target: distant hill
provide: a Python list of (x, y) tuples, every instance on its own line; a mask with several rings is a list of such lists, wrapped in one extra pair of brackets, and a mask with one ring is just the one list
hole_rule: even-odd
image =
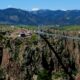
[(80, 10), (66, 10), (68, 11), (57, 10), (53, 11), (55, 10), (45, 10), (31, 11), (25, 11), (20, 9), (12, 8), (8, 8), (6, 9), (0, 10), (0, 23), (3, 24), (16, 24), (31, 25), (80, 25)]

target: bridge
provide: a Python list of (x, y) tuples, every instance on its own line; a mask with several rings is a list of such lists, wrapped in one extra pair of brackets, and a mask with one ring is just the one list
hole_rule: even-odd
[(69, 36), (58, 34), (50, 33), (39, 31), (37, 31), (36, 34), (46, 36), (50, 36), (58, 38), (66, 39), (79, 40), (80, 40), (80, 37), (76, 36), (72, 37), (73, 36)]

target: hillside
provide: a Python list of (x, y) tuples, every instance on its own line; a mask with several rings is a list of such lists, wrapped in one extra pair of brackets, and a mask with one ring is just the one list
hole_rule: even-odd
[(3, 24), (15, 24), (30, 25), (80, 25), (80, 10), (66, 10), (68, 11), (57, 10), (53, 11), (55, 10), (44, 10), (30, 11), (25, 11), (20, 9), (12, 8), (6, 8), (8, 9), (4, 9), (0, 10), (0, 23)]

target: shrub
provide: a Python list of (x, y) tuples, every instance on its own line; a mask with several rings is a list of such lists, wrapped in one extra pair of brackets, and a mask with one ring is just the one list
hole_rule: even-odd
[(0, 80), (4, 80), (5, 76), (3, 69), (0, 68)]
[(37, 80), (51, 80), (51, 73), (50, 75), (48, 71), (44, 69), (45, 70), (43, 70), (38, 73), (38, 77)]

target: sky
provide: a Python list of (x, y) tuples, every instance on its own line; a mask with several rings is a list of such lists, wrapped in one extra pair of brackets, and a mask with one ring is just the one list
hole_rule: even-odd
[(79, 9), (80, 11), (80, 0), (0, 0), (0, 9), (11, 8), (18, 8), (26, 10), (32, 10), (45, 9), (58, 10), (68, 10)]

